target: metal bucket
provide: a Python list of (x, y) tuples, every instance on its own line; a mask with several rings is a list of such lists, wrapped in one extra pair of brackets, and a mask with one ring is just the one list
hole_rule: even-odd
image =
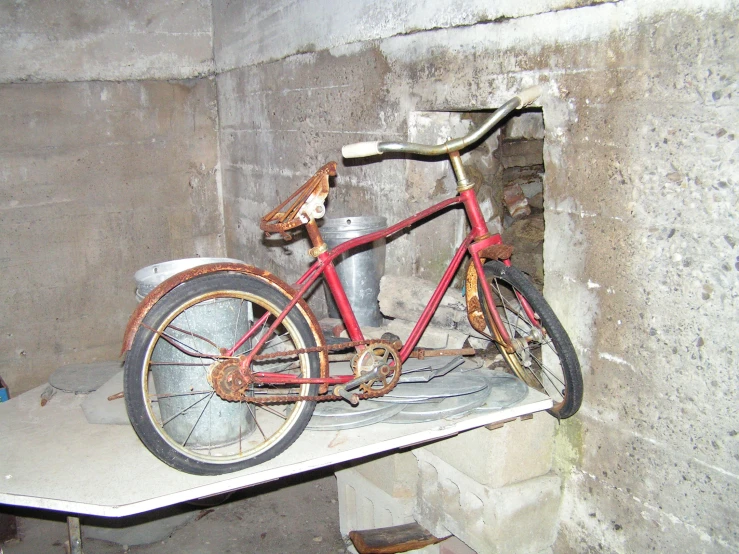
[[(335, 260), (337, 272), (359, 324), (363, 326), (380, 326), (383, 320), (377, 299), (379, 292), (380, 281), (385, 271), (385, 246), (386, 242), (384, 238), (369, 244), (350, 250)], [(378, 216), (362, 216), (358, 217), (326, 218), (320, 230), (322, 236), (329, 247), (333, 248), (346, 241), (387, 227), (386, 218)], [(339, 318), (340, 314), (328, 287), (324, 284), (329, 316)]]
[[(166, 341), (160, 339), (152, 354), (152, 362), (165, 361), (174, 363), (155, 367), (152, 372), (154, 390), (173, 395), (157, 401), (162, 421), (166, 422), (166, 430), (170, 437), (190, 447), (206, 448), (226, 445), (246, 436), (255, 430), (255, 423), (245, 402), (228, 402), (213, 394), (192, 395), (192, 391), (213, 391), (207, 379), (210, 363), (198, 357), (189, 356)], [(169, 330), (169, 334), (191, 350), (205, 354), (218, 353), (216, 347), (198, 337), (206, 337), (218, 345), (230, 345), (248, 330), (252, 310), (240, 308), (240, 301), (236, 299), (214, 299), (195, 305), (174, 319), (170, 325), (183, 331)], [(136, 272), (137, 298), (142, 299), (143, 290), (150, 290), (170, 276), (189, 268), (220, 261), (241, 261), (218, 258), (194, 258), (172, 261), (147, 267)]]
[(148, 266), (136, 271), (134, 278), (137, 284), (136, 297), (140, 301), (159, 284), (174, 275), (181, 272), (195, 267), (212, 263), (224, 262), (245, 263), (240, 260), (225, 258), (188, 258), (158, 263)]

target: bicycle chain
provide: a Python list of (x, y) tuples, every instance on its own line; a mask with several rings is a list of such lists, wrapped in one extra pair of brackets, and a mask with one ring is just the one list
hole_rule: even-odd
[[(394, 342), (380, 339), (376, 340), (353, 341), (332, 345), (311, 347), (289, 351), (283, 351), (269, 354), (257, 355), (252, 358), (254, 362), (307, 353), (323, 352), (327, 355), (330, 350), (342, 350), (362, 345), (384, 345), (392, 349), (397, 354)], [(259, 398), (247, 396), (243, 396), (241, 400), (255, 404), (279, 403), (305, 401), (324, 401), (343, 400), (342, 396), (331, 394), (296, 396), (292, 395), (272, 396), (268, 398)], [(383, 396), (392, 390), (397, 384), (400, 377), (401, 369), (400, 364), (394, 372), (390, 384), (375, 391), (357, 393), (357, 397), (361, 400), (375, 398)]]

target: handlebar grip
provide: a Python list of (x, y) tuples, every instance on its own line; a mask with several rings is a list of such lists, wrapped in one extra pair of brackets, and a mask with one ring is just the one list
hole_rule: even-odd
[(346, 145), (342, 148), (342, 156), (345, 158), (357, 158), (373, 156), (381, 153), (378, 147), (380, 143), (378, 140), (373, 142), (363, 142)]
[(520, 107), (524, 107), (527, 106), (536, 100), (542, 93), (541, 87), (537, 85), (526, 89), (520, 92), (517, 96), (520, 101)]

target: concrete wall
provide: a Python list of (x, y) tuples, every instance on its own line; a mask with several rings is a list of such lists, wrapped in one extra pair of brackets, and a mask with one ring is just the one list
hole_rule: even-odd
[(214, 78), (191, 79), (212, 68), (210, 4), (191, 0), (175, 5), (165, 2), (119, 3), (81, 2), (4, 2), (0, 7), (0, 129), (0, 265), (3, 275), (0, 290), (0, 373), (15, 395), (42, 383), (60, 365), (118, 358), (123, 330), (135, 303), (133, 273), (145, 265), (174, 258), (226, 254), (217, 177), (217, 122)]
[[(495, 107), (522, 87), (539, 82), (546, 90), (540, 102), (545, 119), (545, 293), (571, 333), (583, 365), (586, 397), (580, 414), (557, 428), (556, 468), (565, 477), (557, 552), (734, 551), (739, 547), (738, 511), (739, 439), (736, 426), (737, 311), (739, 256), (737, 221), (737, 98), (736, 1), (515, 2), (451, 10), (445, 2), (257, 2), (244, 9), (219, 0), (214, 3), (215, 45), (228, 252), (293, 278), (308, 264), (304, 243), (264, 248), (256, 220), (330, 158), (340, 160), (339, 146), (353, 141), (407, 137), (413, 112)], [(413, 178), (417, 162), (390, 159), (340, 166), (328, 214), (375, 213), (396, 220), (449, 193), (449, 179), (425, 183)], [(443, 232), (399, 239), (388, 247), (388, 271), (438, 279), (453, 234), (459, 231), (456, 214), (447, 214)]]
[(21, 82), (72, 81), (186, 78), (209, 73), (212, 69), (212, 30), (211, 3), (207, 0), (186, 0), (178, 2), (136, 0), (124, 2), (113, 0), (91, 0), (41, 1), (17, 0), (0, 4), (0, 82)]

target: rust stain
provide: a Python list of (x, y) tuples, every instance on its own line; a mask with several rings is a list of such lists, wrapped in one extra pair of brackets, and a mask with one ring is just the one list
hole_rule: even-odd
[(320, 169), (304, 184), (300, 187), (283, 202), (263, 217), (260, 222), (260, 227), (268, 236), (272, 233), (279, 233), (283, 239), (288, 241), (292, 239), (289, 231), (305, 224), (317, 217), (322, 217), (325, 212), (323, 203), (329, 192), (329, 177), (336, 175), (336, 162), (331, 162), (326, 164)]
[[(275, 287), (288, 298), (294, 297), (296, 292), (291, 286), (269, 272), (249, 265), (230, 262), (220, 262), (195, 267), (172, 276), (153, 289), (144, 299), (132, 314), (125, 330), (121, 355), (130, 350), (135, 335), (149, 311), (162, 297), (179, 285), (189, 280), (203, 275), (221, 272), (232, 272), (245, 274), (261, 280)], [(306, 318), (316, 341), (317, 346), (323, 347), (325, 343), (325, 337), (317, 319), (304, 300), (300, 299), (296, 306)], [(321, 377), (327, 378), (329, 373), (328, 353), (319, 351), (320, 369)]]
[(471, 261), (468, 266), (465, 278), (465, 291), (466, 303), (468, 315), (468, 319), (472, 327), (480, 333), (484, 333), (486, 329), (486, 322), (482, 310), (482, 306), (479, 297), (478, 285), (479, 281), (477, 272), (473, 263)]
[(493, 260), (502, 260), (509, 259), (513, 253), (514, 247), (506, 244), (501, 243), (489, 246), (481, 250), (479, 254), (481, 258)]

